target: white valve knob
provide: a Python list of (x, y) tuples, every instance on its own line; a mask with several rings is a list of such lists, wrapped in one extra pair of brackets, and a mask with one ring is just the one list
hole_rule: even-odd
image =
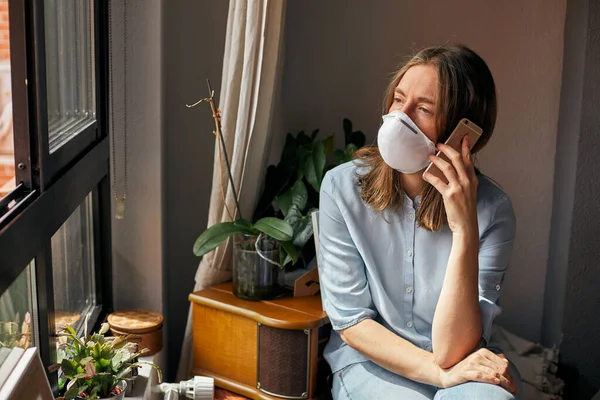
[(195, 377), (187, 381), (180, 382), (180, 395), (184, 396), (186, 399), (199, 400), (213, 400), (214, 396), (214, 379), (210, 377), (194, 376)]

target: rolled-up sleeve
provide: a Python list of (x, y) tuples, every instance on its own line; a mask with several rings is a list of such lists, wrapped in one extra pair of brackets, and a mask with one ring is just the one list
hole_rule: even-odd
[(335, 199), (344, 194), (336, 193), (329, 174), (324, 178), (320, 193), (319, 220), (319, 258), (318, 267), (323, 305), (334, 330), (342, 330), (348, 328), (367, 318), (375, 318), (377, 314), (372, 299), (365, 271), (365, 264), (353, 240), (343, 214)]
[(499, 304), (499, 299), (502, 289), (504, 278), (508, 265), (514, 242), (516, 227), (516, 221), (512, 205), (508, 197), (503, 197), (496, 206), (489, 226), (484, 232), (480, 239), (479, 262), (479, 301), (482, 320), (482, 336), (486, 343), (489, 343), (494, 319), (502, 312)]

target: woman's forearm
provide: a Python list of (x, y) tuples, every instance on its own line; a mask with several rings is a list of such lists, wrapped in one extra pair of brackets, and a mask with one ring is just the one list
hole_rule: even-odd
[(349, 345), (383, 368), (412, 380), (440, 387), (440, 369), (434, 362), (433, 354), (417, 347), (408, 341), (393, 333), (377, 322), (370, 319), (366, 319), (351, 327), (340, 332), (342, 339)]
[(478, 262), (479, 240), (476, 227), (472, 232), (453, 234), (453, 243), (442, 288), (433, 319), (432, 330), (432, 341), (434, 357), (437, 364), (444, 368), (449, 368), (462, 360), (475, 349), (481, 338), (482, 326), (478, 297)]

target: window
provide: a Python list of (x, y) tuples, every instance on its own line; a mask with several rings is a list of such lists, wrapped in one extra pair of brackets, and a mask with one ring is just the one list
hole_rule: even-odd
[(46, 0), (44, 6), (45, 22), (46, 67), (48, 112), (48, 128), (50, 152), (54, 152), (64, 143), (83, 131), (95, 121), (95, 85), (93, 65), (94, 60), (93, 3), (89, 0), (67, 1), (59, 0)]
[[(85, 329), (92, 330), (111, 311), (110, 206), (107, 96), (108, 92), (107, 0), (0, 0), (0, 131), (10, 125), (9, 145), (0, 148), (0, 324), (8, 333), (0, 338), (0, 360), (3, 347), (36, 345), (46, 366), (56, 361), (56, 332), (68, 323), (81, 332)], [(51, 385), (56, 391), (57, 373), (48, 373)], [(10, 178), (3, 184), (3, 160)], [(4, 79), (3, 68), (9, 71), (8, 87)], [(10, 53), (3, 41), (6, 35), (10, 40)], [(10, 63), (3, 67), (2, 61), (7, 53)], [(8, 35), (2, 29), (7, 18)], [(10, 91), (6, 100), (4, 96), (7, 87)], [(8, 3), (7, 17), (3, 13)]]
[(31, 261), (11, 285), (0, 297), (0, 367), (11, 352), (9, 351), (16, 346), (25, 349), (37, 345), (33, 341), (37, 338), (32, 334), (35, 315), (33, 315), (34, 307), (34, 298), (35, 292), (33, 276), (33, 263)]
[(96, 308), (96, 289), (94, 271), (94, 261), (92, 207), (92, 197), (88, 195), (85, 200), (71, 215), (56, 233), (52, 236), (51, 243), (54, 290), (54, 312), (55, 330), (58, 334), (67, 324), (72, 326), (77, 330), (82, 327), (86, 317), (91, 316)]

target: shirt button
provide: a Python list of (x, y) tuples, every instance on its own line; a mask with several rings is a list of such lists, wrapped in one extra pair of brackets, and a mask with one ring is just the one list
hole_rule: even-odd
[(413, 288), (409, 286), (410, 287), (406, 287), (406, 291), (407, 293), (411, 293), (413, 289)]
[(412, 257), (412, 253), (413, 254), (411, 250), (408, 250), (407, 252), (407, 256), (410, 257)]
[(414, 220), (415, 216), (414, 214), (409, 214), (409, 218), (410, 220)]
[(498, 292), (501, 288), (501, 286), (500, 285), (496, 285), (496, 289)]
[(413, 325), (412, 321), (408, 321), (406, 325), (407, 325), (407, 327), (411, 328)]

